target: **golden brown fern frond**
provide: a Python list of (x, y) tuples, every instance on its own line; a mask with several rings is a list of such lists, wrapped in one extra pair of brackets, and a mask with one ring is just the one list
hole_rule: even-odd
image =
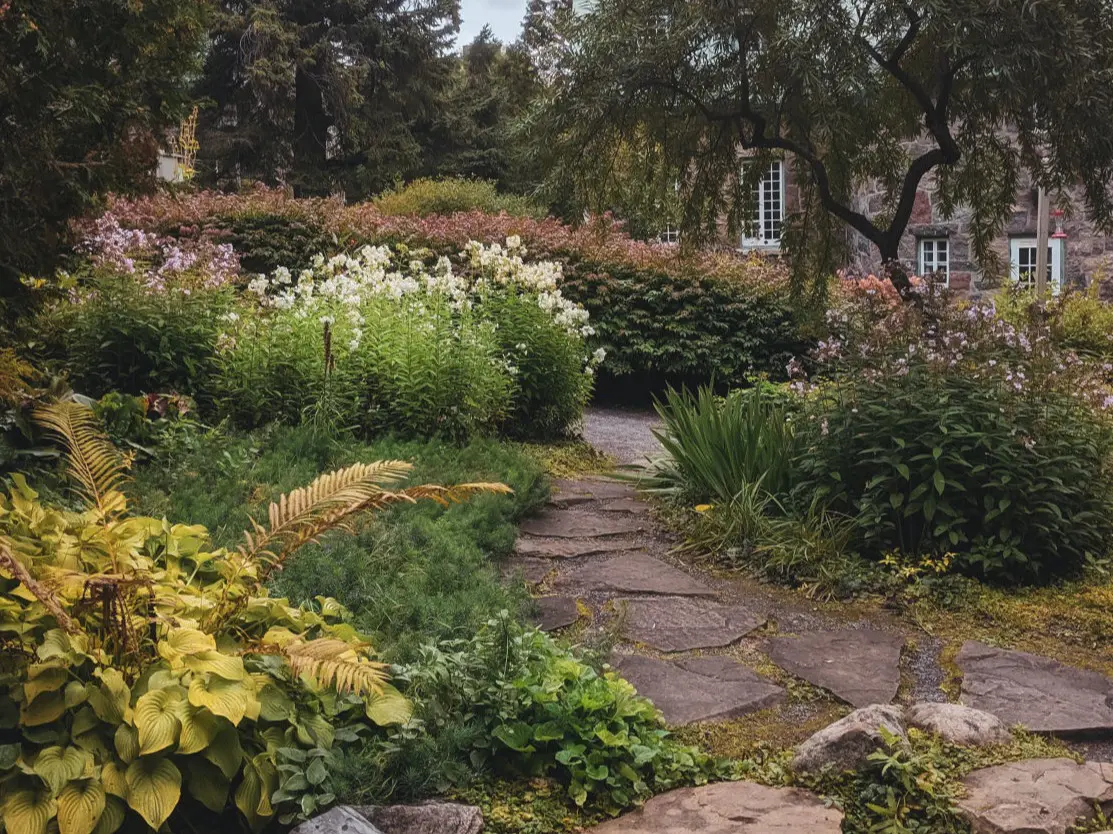
[(383, 687), (388, 679), (387, 665), (369, 660), (356, 651), (365, 647), (330, 638), (322, 638), (305, 642), (298, 640), (282, 646), (280, 651), (297, 675), (307, 675), (315, 679), (319, 686), (332, 688), (341, 693), (352, 692), (358, 695), (383, 695)]
[(460, 503), (477, 494), (483, 493), (502, 494), (512, 494), (513, 490), (507, 485), (500, 483), (468, 483), (448, 487), (439, 485), (429, 484), (403, 489), (399, 494), (414, 500), (430, 500), (445, 506), (456, 503)]
[(373, 463), (360, 463), (322, 475), (305, 487), (293, 490), (271, 503), (268, 509), (268, 523), (266, 527), (253, 521), (254, 530), (245, 532), (245, 544), (239, 548), (245, 558), (260, 560), (267, 564), (266, 572), (282, 562), (285, 556), (329, 530), (342, 525), (352, 515), (374, 505), (376, 500), (387, 492), (384, 487), (398, 483), (406, 477), (413, 468), (410, 464), (400, 461), (382, 461)]
[(27, 567), (20, 562), (6, 543), (0, 540), (0, 569), (5, 571), (22, 584), (44, 605), (54, 618), (60, 628), (71, 634), (79, 633), (81, 630), (64, 609), (58, 597), (45, 586), (33, 577)]
[(35, 409), (34, 418), (65, 446), (68, 471), (77, 484), (77, 490), (89, 505), (108, 515), (123, 511), (122, 488), (127, 479), (126, 473), (129, 462), (101, 431), (93, 411), (88, 407), (75, 402), (57, 402)]

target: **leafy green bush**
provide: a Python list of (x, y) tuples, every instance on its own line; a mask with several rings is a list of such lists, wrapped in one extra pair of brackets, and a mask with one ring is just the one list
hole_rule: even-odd
[(832, 362), (835, 383), (821, 387), (813, 399), (807, 450), (801, 457), (799, 493), (805, 501), (826, 500), (836, 510), (856, 518), (864, 551), (878, 559), (895, 549), (908, 556), (954, 554), (953, 564), (961, 571), (997, 581), (1026, 581), (1070, 574), (1107, 553), (1113, 529), (1113, 427), (1107, 409), (1112, 403), (1099, 370), (1059, 349), (1039, 320), (1021, 329), (1001, 319), (992, 306), (959, 306), (937, 298), (906, 305), (897, 300), (857, 319), (862, 328), (820, 345)]
[(240, 255), (240, 262), (243, 272), (251, 274), (268, 274), (282, 266), (296, 271), (309, 267), (313, 254), (334, 249), (340, 244), (335, 234), (328, 232), (308, 218), (289, 217), (262, 212), (241, 214), (218, 219), (207, 229), (210, 234), (217, 232), (221, 239), (231, 244)]
[(489, 181), (458, 178), (433, 179), (421, 178), (399, 186), (378, 196), (371, 204), (384, 215), (411, 215), (423, 217), (431, 215), (445, 215), (476, 210), (493, 214), (505, 213), (510, 215), (526, 217), (542, 217), (546, 214), (545, 210), (524, 196), (498, 193), (494, 183)]
[(746, 487), (759, 484), (770, 495), (783, 495), (791, 485), (793, 461), (798, 448), (789, 398), (779, 395), (764, 387), (732, 392), (724, 398), (717, 397), (709, 387), (703, 386), (695, 396), (686, 390), (668, 389), (664, 402), (656, 401), (655, 407), (663, 422), (663, 429), (655, 432), (667, 455), (657, 461), (643, 488), (651, 491), (728, 504)]
[[(554, 324), (551, 315), (540, 307), (533, 297), (508, 293), (492, 293), (485, 296), (481, 306), (482, 315), (494, 324), (501, 353), (513, 369), (514, 387), (506, 422), (510, 432), (519, 437), (546, 439), (562, 436), (579, 420), (592, 390), (593, 368), (585, 368), (583, 339)], [(596, 353), (596, 361), (601, 361), (605, 353)]]
[(139, 283), (133, 276), (103, 274), (95, 280), (83, 302), (59, 306), (53, 314), (64, 342), (66, 360), (75, 384), (90, 395), (99, 396), (113, 390), (131, 394), (175, 391), (203, 399), (208, 393), (215, 366), (216, 345), (221, 329), (221, 316), (230, 309), (233, 300), (227, 291), (216, 289), (153, 291)]
[[(784, 288), (775, 281), (774, 267), (754, 262), (749, 281), (728, 280), (680, 266), (675, 271), (610, 262), (586, 261), (572, 263), (567, 269), (562, 287), (566, 296), (588, 308), (599, 342), (607, 351), (606, 375), (657, 387), (663, 383), (696, 385), (714, 380), (723, 385), (742, 386), (754, 373), (767, 373), (783, 379), (786, 363), (805, 349), (797, 309)], [(769, 272), (768, 283), (763, 283), (762, 272)]]
[[(447, 787), (469, 777), (473, 770), (503, 776), (554, 777), (564, 784), (572, 801), (615, 813), (658, 792), (686, 784), (699, 784), (720, 773), (719, 766), (704, 754), (671, 740), (656, 709), (613, 672), (600, 673), (535, 629), (524, 629), (504, 612), (484, 625), (474, 637), (424, 647), (420, 659), (397, 672), (417, 706), (416, 721), (360, 754), (347, 755), (343, 790), (356, 800), (378, 795), (385, 789), (420, 793)], [(401, 774), (403, 785), (392, 782)]]

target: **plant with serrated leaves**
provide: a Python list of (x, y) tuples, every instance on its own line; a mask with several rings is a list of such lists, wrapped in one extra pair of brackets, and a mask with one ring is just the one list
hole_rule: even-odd
[(213, 549), (205, 528), (126, 514), (127, 462), (99, 432), (90, 410), (74, 402), (41, 408), (37, 418), (63, 445), (82, 508), (74, 510), (45, 506), (23, 477), (14, 475), (8, 496), (0, 496), (0, 626), (6, 660), (0, 679), (12, 705), (0, 718), (11, 743), (0, 747), (0, 812), (7, 834), (113, 834), (129, 817), (157, 830), (178, 810), (184, 793), (217, 815), (236, 807), (255, 831), (279, 814), (286, 818), (328, 803), (328, 791), (296, 790), (279, 768), (302, 753), (315, 760), (381, 725), (408, 721), (410, 704), (389, 682), (386, 666), (374, 660), (369, 642), (345, 621), (347, 612), (333, 599), (318, 597), (312, 607), (269, 596), (264, 582), (302, 546), (335, 529), (347, 529), (364, 513), (395, 504), (431, 500), (445, 505), (477, 492), (507, 491), (501, 484), (399, 487), (411, 467), (396, 461), (360, 464), (327, 474), (271, 504), (266, 524), (256, 523), (237, 550)]

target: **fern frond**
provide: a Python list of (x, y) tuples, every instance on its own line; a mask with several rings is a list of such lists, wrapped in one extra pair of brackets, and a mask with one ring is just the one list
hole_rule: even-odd
[(245, 558), (262, 560), (272, 568), (282, 562), (284, 556), (341, 524), (351, 515), (373, 505), (377, 498), (386, 493), (385, 487), (401, 482), (413, 468), (411, 464), (400, 461), (382, 461), (373, 463), (360, 463), (320, 476), (307, 486), (291, 491), (269, 505), (267, 527), (254, 522), (254, 530), (245, 532), (245, 544), (239, 548)]
[(88, 407), (75, 402), (57, 402), (35, 409), (34, 419), (65, 446), (68, 472), (77, 484), (77, 490), (89, 505), (107, 515), (123, 511), (122, 488), (127, 479), (126, 473), (129, 462), (101, 431), (93, 411)]
[(71, 634), (81, 633), (81, 629), (77, 625), (63, 608), (59, 599), (45, 586), (34, 578), (26, 566), (16, 558), (11, 549), (4, 543), (0, 541), (0, 568), (8, 573), (15, 579), (22, 584), (44, 605), (54, 618), (60, 628)]
[(320, 686), (334, 689), (339, 693), (353, 692), (358, 695), (382, 695), (384, 685), (388, 679), (386, 664), (375, 662), (361, 656), (357, 650), (367, 647), (331, 638), (322, 638), (305, 642), (297, 641), (286, 644), (280, 650), (295, 674), (311, 676)]
[(445, 487), (444, 486), (429, 484), (403, 489), (399, 494), (414, 500), (431, 500), (443, 506), (448, 506), (455, 503), (460, 503), (477, 494), (483, 493), (500, 494), (512, 494), (513, 490), (507, 485), (500, 483), (469, 483)]

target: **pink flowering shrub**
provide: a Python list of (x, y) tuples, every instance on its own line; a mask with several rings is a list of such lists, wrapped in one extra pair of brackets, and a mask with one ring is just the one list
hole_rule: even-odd
[[(928, 282), (915, 282), (912, 299), (902, 303), (886, 282), (871, 278), (843, 286), (828, 316), (829, 334), (820, 341), (812, 359), (825, 381), (815, 387), (810, 402), (808, 451), (802, 456), (801, 501), (819, 495), (835, 510), (856, 518), (864, 551), (880, 559), (895, 550), (906, 554), (948, 556), (956, 569), (995, 581), (1026, 581), (1071, 573), (1107, 553), (1113, 534), (1113, 425), (1109, 409), (1113, 404), (1101, 365), (1057, 344), (1046, 320), (1008, 321), (999, 315), (992, 301), (962, 304)], [(799, 362), (793, 369), (801, 377), (805, 366)]]

